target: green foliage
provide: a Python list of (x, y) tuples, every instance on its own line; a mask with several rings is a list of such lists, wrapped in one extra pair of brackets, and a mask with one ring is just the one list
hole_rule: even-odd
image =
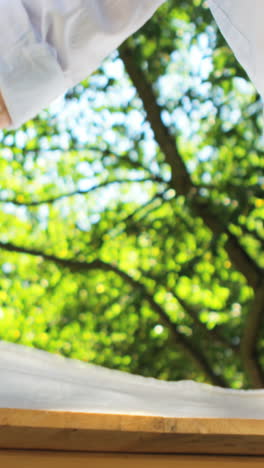
[[(208, 10), (200, 0), (194, 2), (170, 0), (163, 5), (150, 22), (124, 45), (132, 52), (135, 66), (153, 89), (162, 121), (160, 127), (175, 143), (175, 149), (186, 167), (195, 191), (180, 193), (172, 182), (173, 170), (149, 122), (149, 114), (125, 71), (125, 66), (116, 52), (94, 74), (16, 132), (2, 132), (0, 140), (1, 226), (0, 249), (0, 339), (24, 344), (109, 367), (166, 380), (190, 379), (236, 388), (260, 387), (264, 371), (263, 306), (264, 231), (262, 107), (258, 96), (217, 29)], [(248, 344), (247, 333), (256, 329), (256, 338), (253, 351)], [(259, 367), (258, 377), (248, 363), (252, 355)]]

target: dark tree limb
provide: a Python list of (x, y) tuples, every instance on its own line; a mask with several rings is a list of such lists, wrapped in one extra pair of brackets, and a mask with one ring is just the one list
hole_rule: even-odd
[(204, 323), (200, 320), (198, 315), (199, 313), (199, 309), (191, 305), (186, 301), (181, 298), (173, 292), (173, 294), (181, 306), (184, 311), (191, 317), (195, 325), (197, 325), (204, 334), (208, 337), (209, 341), (212, 340), (222, 345), (226, 348), (232, 349), (232, 350), (236, 355), (239, 354), (239, 346), (228, 342), (224, 337), (220, 335), (216, 329), (209, 330)]
[(264, 388), (264, 373), (259, 360), (259, 355), (257, 347), (260, 331), (263, 330), (264, 320), (264, 279), (255, 294), (250, 312), (247, 316), (245, 323), (240, 346), (242, 359), (244, 367), (253, 387), (256, 388)]
[(226, 227), (218, 216), (212, 212), (210, 207), (206, 204), (200, 202), (197, 196), (197, 188), (193, 183), (178, 148), (174, 137), (169, 132), (162, 120), (161, 115), (162, 108), (157, 104), (157, 100), (151, 84), (147, 79), (144, 73), (137, 63), (132, 47), (128, 47), (127, 42), (119, 49), (120, 56), (124, 63), (128, 74), (140, 97), (143, 103), (143, 106), (155, 136), (155, 138), (163, 153), (166, 161), (170, 165), (172, 175), (171, 184), (178, 194), (182, 194), (189, 199), (190, 205), (196, 214), (201, 217), (214, 234), (227, 233), (227, 241), (225, 245), (226, 250), (232, 262), (236, 267), (245, 277), (252, 288), (257, 289), (263, 272), (261, 270), (249, 256), (233, 235), (227, 231)]
[(230, 232), (217, 216), (213, 215), (208, 208), (208, 206), (198, 202), (194, 199), (192, 203), (194, 211), (199, 215), (215, 235), (226, 234), (227, 239), (225, 243), (225, 248), (231, 261), (235, 266), (244, 276), (247, 280), (248, 284), (255, 290), (257, 289), (263, 275), (263, 270), (257, 265), (240, 244), (236, 236)]
[(78, 273), (96, 270), (111, 272), (115, 273), (134, 288), (140, 291), (145, 300), (149, 303), (153, 311), (157, 313), (159, 317), (159, 319), (169, 331), (170, 335), (170, 339), (174, 345), (180, 345), (183, 351), (188, 355), (195, 365), (199, 368), (212, 384), (223, 387), (228, 387), (227, 383), (223, 377), (215, 374), (202, 351), (196, 347), (197, 346), (181, 332), (178, 330), (177, 325), (172, 322), (169, 317), (160, 305), (156, 302), (151, 294), (147, 290), (145, 285), (136, 280), (125, 272), (119, 269), (116, 265), (107, 263), (99, 259), (97, 259), (91, 262), (82, 262), (71, 259), (63, 259), (53, 255), (48, 255), (41, 251), (17, 246), (11, 243), (6, 243), (0, 242), (0, 249), (12, 252), (28, 254), (34, 256), (41, 256), (44, 260), (53, 262), (59, 266), (69, 269), (71, 272)]
[(172, 179), (177, 190), (178, 194), (187, 195), (191, 190), (194, 187), (185, 165), (181, 157), (174, 137), (169, 132), (167, 128), (163, 123), (161, 117), (161, 107), (157, 104), (156, 97), (153, 92), (151, 84), (146, 79), (144, 75), (136, 64), (132, 51), (123, 45), (119, 50), (120, 55), (126, 67), (127, 71), (143, 102), (147, 117), (155, 134), (155, 138), (161, 149), (165, 157), (166, 161), (170, 166), (172, 170)]
[(127, 179), (108, 181), (103, 182), (86, 190), (76, 190), (66, 193), (53, 197), (41, 200), (33, 200), (26, 202), (20, 201), (16, 199), (0, 199), (0, 204), (6, 203), (10, 203), (17, 206), (26, 206), (30, 207), (39, 206), (45, 204), (51, 204), (63, 199), (79, 195), (84, 195), (95, 191), (101, 188), (104, 188), (110, 185), (128, 183), (154, 182), (165, 183), (162, 179), (153, 176), (153, 177), (142, 178), (138, 179)]

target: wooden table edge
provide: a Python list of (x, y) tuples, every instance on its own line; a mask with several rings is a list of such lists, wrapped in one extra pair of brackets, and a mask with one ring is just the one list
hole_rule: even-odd
[(56, 429), (120, 431), (162, 434), (196, 434), (252, 436), (264, 436), (264, 420), (254, 419), (226, 418), (210, 418), (168, 417), (145, 415), (138, 415), (110, 413), (90, 413), (71, 411), (43, 410), (35, 410), (8, 408), (0, 408), (0, 427), (4, 427)]

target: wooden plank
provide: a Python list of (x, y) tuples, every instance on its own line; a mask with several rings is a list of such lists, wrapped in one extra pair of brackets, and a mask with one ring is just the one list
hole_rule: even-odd
[(159, 468), (163, 467), (170, 468), (260, 468), (264, 467), (264, 457), (243, 457), (217, 456), (163, 455), (107, 454), (82, 453), (62, 452), (20, 451), (0, 451), (0, 466), (8, 468), (26, 468), (30, 467), (47, 468), (133, 468)]
[(250, 455), (264, 455), (264, 420), (210, 418), (176, 418), (114, 414), (83, 413), (56, 411), (9, 409), (0, 409), (0, 449), (28, 449), (73, 451), (139, 453), (229, 454)]

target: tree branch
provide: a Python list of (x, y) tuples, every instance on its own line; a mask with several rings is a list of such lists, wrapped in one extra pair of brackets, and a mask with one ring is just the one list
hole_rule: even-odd
[(245, 369), (254, 388), (264, 388), (264, 373), (259, 361), (259, 357), (257, 347), (260, 332), (263, 327), (264, 317), (264, 279), (255, 293), (255, 295), (251, 309), (245, 321), (244, 330), (240, 346), (242, 359)]
[[(119, 224), (123, 224), (126, 223), (126, 224), (125, 228), (120, 228), (118, 232), (114, 232), (114, 236), (111, 237), (117, 237), (117, 236), (121, 234), (126, 230), (129, 223), (136, 215), (141, 213), (143, 210), (144, 212), (139, 218), (139, 220), (144, 219), (146, 219), (149, 214), (160, 207), (161, 203), (156, 206), (150, 207), (150, 205), (157, 201), (160, 201), (164, 199), (163, 197), (164, 193), (158, 193), (144, 204), (138, 207), (131, 213), (122, 219), (118, 222), (117, 226), (116, 226), (110, 230), (106, 230), (105, 233), (110, 236), (112, 232), (116, 230)], [(145, 210), (149, 207), (151, 208), (147, 210)]]
[(192, 306), (173, 292), (173, 294), (185, 312), (192, 318), (194, 322), (201, 330), (203, 332), (207, 335), (208, 339), (210, 340), (214, 339), (217, 342), (231, 349), (235, 354), (239, 354), (239, 346), (228, 342), (225, 338), (220, 335), (216, 329), (209, 330), (203, 322), (199, 319), (198, 314), (199, 313), (196, 307)]
[(85, 272), (95, 270), (101, 270), (114, 273), (116, 274), (133, 287), (141, 291), (144, 298), (149, 303), (152, 308), (159, 316), (159, 320), (168, 328), (172, 342), (180, 345), (184, 352), (188, 354), (191, 359), (210, 381), (215, 385), (224, 387), (228, 387), (228, 385), (222, 377), (214, 373), (202, 352), (182, 333), (177, 328), (176, 324), (173, 323), (160, 305), (156, 302), (143, 284), (133, 278), (125, 272), (121, 270), (115, 265), (107, 263), (99, 259), (97, 259), (91, 262), (82, 262), (69, 259), (64, 259), (51, 255), (45, 254), (44, 252), (17, 246), (11, 243), (6, 243), (0, 242), (0, 248), (7, 251), (28, 254), (34, 256), (41, 256), (44, 260), (51, 261), (61, 267), (67, 268), (72, 272)]
[(156, 140), (164, 154), (166, 161), (172, 169), (172, 179), (179, 194), (187, 195), (193, 187), (191, 179), (178, 150), (175, 139), (164, 125), (161, 118), (161, 113), (162, 109), (158, 105), (151, 86), (137, 65), (131, 49), (126, 46), (126, 44), (119, 48), (119, 54), (125, 65), (128, 73), (140, 96), (144, 104), (144, 108), (148, 119), (154, 132)]
[(51, 204), (60, 200), (74, 196), (87, 194), (92, 192), (98, 189), (106, 187), (113, 184), (131, 183), (148, 182), (161, 182), (166, 183), (161, 178), (149, 177), (150, 178), (132, 179), (127, 179), (108, 181), (103, 182), (86, 190), (77, 190), (56, 196), (48, 199), (40, 200), (33, 200), (28, 202), (24, 202), (14, 199), (0, 199), (0, 203), (11, 203), (17, 206), (29, 206), (27, 207), (39, 206), (45, 204)]
[(170, 134), (167, 128), (163, 123), (161, 117), (161, 107), (157, 104), (157, 100), (151, 84), (147, 79), (144, 73), (139, 66), (133, 52), (132, 47), (129, 47), (127, 42), (119, 48), (120, 56), (124, 63), (128, 74), (138, 93), (143, 103), (147, 118), (151, 125), (155, 138), (164, 154), (166, 162), (170, 165), (172, 173), (171, 185), (180, 194), (184, 195), (189, 199), (190, 205), (197, 215), (201, 217), (207, 226), (212, 230), (214, 234), (226, 233), (228, 238), (225, 247), (228, 254), (231, 260), (239, 271), (245, 276), (250, 286), (255, 289), (258, 288), (259, 282), (263, 272), (246, 253), (235, 237), (227, 231), (226, 227), (222, 222), (220, 218), (211, 211), (210, 207), (197, 199), (197, 187), (193, 184), (185, 166), (174, 138)]
[(235, 266), (244, 276), (247, 280), (248, 283), (254, 290), (258, 288), (259, 283), (263, 275), (263, 271), (253, 260), (241, 246), (236, 236), (230, 232), (217, 216), (213, 215), (204, 203), (200, 203), (193, 199), (192, 204), (193, 208), (215, 235), (226, 234), (227, 238), (225, 245), (225, 247), (230, 259)]

